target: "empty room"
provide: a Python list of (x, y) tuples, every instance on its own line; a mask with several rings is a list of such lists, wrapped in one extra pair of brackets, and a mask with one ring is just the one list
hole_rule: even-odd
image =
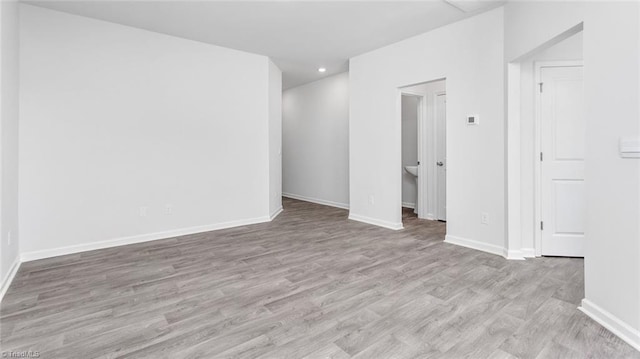
[(431, 0), (427, 1), (0, 0), (0, 355), (4, 358), (632, 358), (640, 358), (640, 1)]

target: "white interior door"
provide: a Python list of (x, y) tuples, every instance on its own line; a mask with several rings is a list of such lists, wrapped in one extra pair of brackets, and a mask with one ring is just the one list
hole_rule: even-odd
[(436, 97), (435, 115), (436, 133), (436, 161), (437, 201), (436, 219), (444, 221), (446, 220), (446, 168), (447, 164), (446, 159), (446, 94), (438, 94)]
[(540, 125), (541, 145), (540, 183), (541, 246), (540, 251), (542, 255), (584, 257), (585, 195), (584, 170), (585, 130), (583, 88), (583, 70), (581, 66), (572, 67), (542, 67), (540, 73), (541, 84), (540, 89)]

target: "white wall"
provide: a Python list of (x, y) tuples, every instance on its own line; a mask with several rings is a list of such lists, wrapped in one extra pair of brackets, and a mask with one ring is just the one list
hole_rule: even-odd
[[(350, 62), (350, 178), (351, 218), (393, 228), (401, 227), (401, 177), (397, 170), (401, 160), (399, 106), (398, 87), (439, 79), (446, 78), (447, 94), (447, 210), (448, 239), (462, 243), (473, 243), (485, 249), (501, 253), (504, 246), (505, 232), (505, 203), (504, 113), (503, 26), (503, 9), (499, 8), (479, 15), (353, 58)], [(467, 126), (464, 119), (466, 114), (479, 114), (481, 125)], [(489, 213), (489, 225), (482, 225), (479, 218), (482, 212)]]
[(521, 186), (522, 190), (521, 197), (521, 237), (523, 249), (532, 252), (534, 247), (534, 232), (537, 226), (534, 222), (534, 189), (535, 185), (534, 178), (535, 160), (538, 158), (534, 152), (535, 114), (534, 108), (537, 85), (535, 79), (535, 62), (542, 61), (553, 61), (582, 60), (582, 47), (583, 37), (581, 32), (545, 50), (527, 57), (520, 62), (521, 75), (520, 80), (520, 139), (521, 143), (520, 150), (520, 160)]
[[(4, 292), (10, 275), (17, 267), (19, 257), (18, 228), (18, 128), (19, 102), (18, 98), (19, 88), (19, 45), (18, 6), (15, 1), (0, 1), (0, 8), (0, 84), (0, 153), (1, 157), (0, 178), (1, 187), (0, 198), (1, 203), (0, 212), (0, 292)], [(12, 238), (9, 245), (9, 234)]]
[(418, 114), (420, 102), (419, 98), (414, 96), (402, 96), (402, 103), (402, 165), (399, 169), (402, 176), (402, 198), (403, 206), (407, 205), (412, 208), (415, 206), (417, 191), (417, 185), (416, 178), (404, 170), (404, 166), (416, 166), (418, 159)]
[(639, 4), (634, 2), (606, 2), (564, 3), (546, 2), (526, 3), (516, 2), (505, 5), (505, 53), (507, 61), (512, 61), (528, 53), (542, 44), (584, 21), (583, 43), (585, 100), (586, 106), (587, 140), (585, 181), (587, 185), (587, 214), (585, 268), (585, 299), (582, 306), (584, 311), (640, 350), (640, 240), (640, 160), (619, 158), (618, 143), (620, 137), (640, 137), (639, 78), (640, 51)]
[(349, 207), (349, 141), (349, 73), (343, 73), (290, 89), (283, 93), (283, 193), (287, 196), (345, 208)]
[(269, 108), (269, 191), (270, 195), (269, 204), (269, 209), (270, 217), (277, 215), (282, 209), (282, 71), (271, 61), (269, 61), (269, 86), (268, 90)]
[[(269, 91), (277, 82), (269, 83), (270, 63), (267, 57), (251, 54), (26, 5), (22, 5), (21, 10), (20, 227), (22, 256), (28, 259), (255, 222), (269, 220), (270, 145), (269, 141), (270, 115)], [(141, 216), (140, 207), (146, 207), (146, 216)]]

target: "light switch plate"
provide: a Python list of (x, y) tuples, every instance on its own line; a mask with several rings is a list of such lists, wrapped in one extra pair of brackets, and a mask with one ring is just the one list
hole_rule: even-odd
[(479, 124), (479, 115), (475, 114), (471, 114), (466, 116), (466, 121), (467, 125), (475, 125)]

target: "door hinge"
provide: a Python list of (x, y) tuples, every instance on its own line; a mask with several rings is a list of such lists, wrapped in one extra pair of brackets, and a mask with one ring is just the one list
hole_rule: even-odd
[(537, 85), (539, 85), (539, 92), (542, 93), (543, 91), (543, 82), (541, 82)]
[(543, 230), (544, 230), (544, 223), (542, 220), (540, 223), (540, 229)]
[(543, 152), (540, 152), (540, 160), (542, 163), (543, 159)]

